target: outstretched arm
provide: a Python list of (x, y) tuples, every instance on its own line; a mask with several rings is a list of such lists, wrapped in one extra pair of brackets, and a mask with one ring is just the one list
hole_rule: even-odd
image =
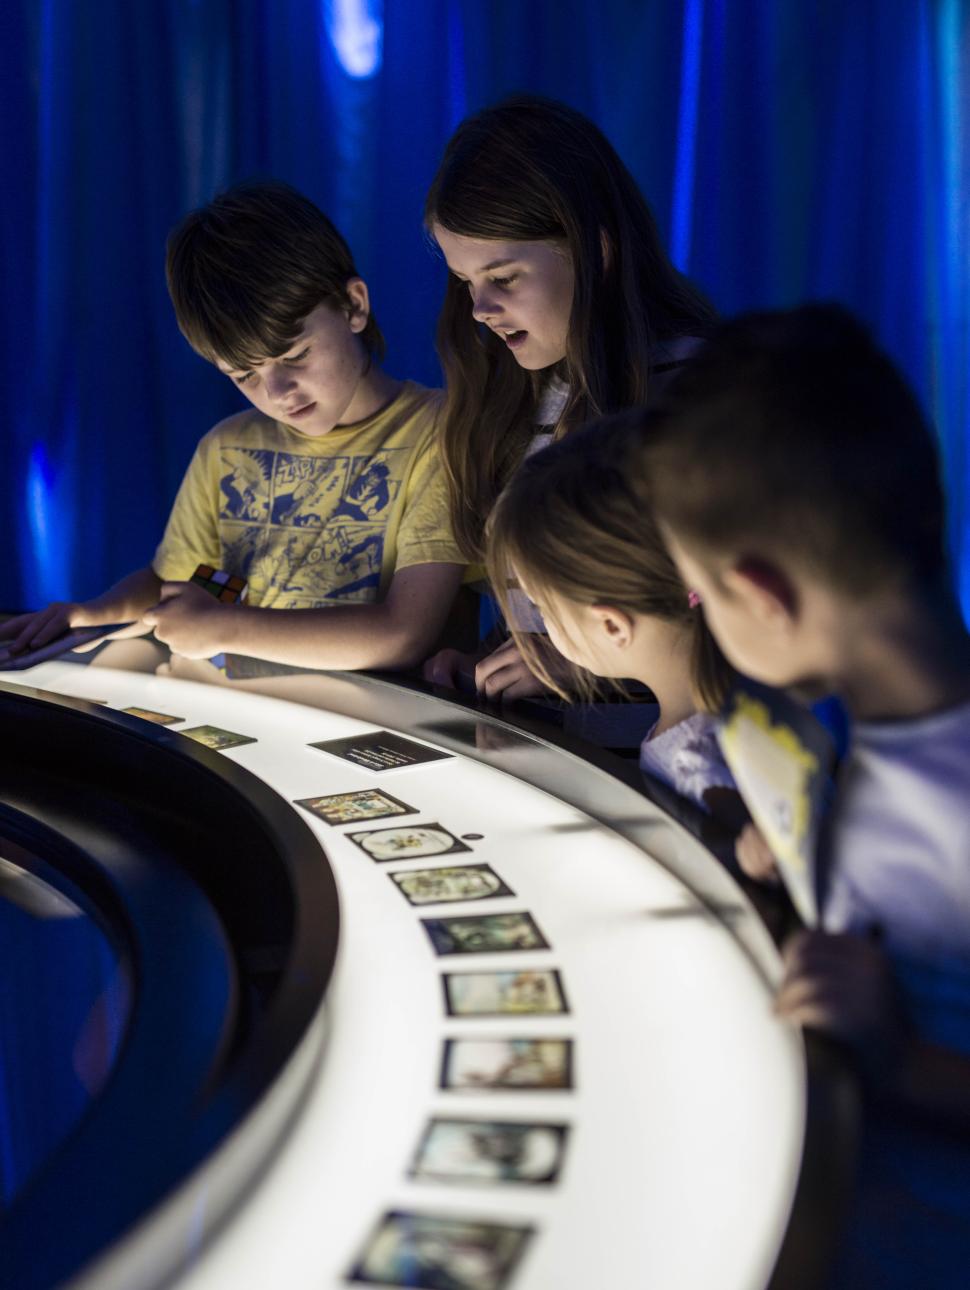
[(207, 658), (225, 651), (302, 667), (339, 670), (408, 668), (422, 662), (440, 634), (463, 575), (463, 564), (431, 563), (408, 567), (395, 573), (384, 601), (376, 604), (339, 604), (323, 609), (274, 610), (219, 602), (191, 583), (165, 583), (158, 603), (144, 615), (143, 622), (154, 629), (156, 637), (177, 653), (192, 658)]
[[(28, 648), (41, 646), (57, 638), (69, 629), (122, 622), (133, 622), (133, 626), (122, 633), (116, 633), (117, 637), (143, 634), (147, 629), (140, 621), (143, 612), (157, 601), (162, 583), (151, 567), (147, 566), (126, 576), (98, 597), (86, 602), (55, 602), (42, 609), (17, 616), (0, 624), (0, 640), (7, 641), (10, 653), (18, 653)], [(99, 642), (90, 642), (90, 649)]]

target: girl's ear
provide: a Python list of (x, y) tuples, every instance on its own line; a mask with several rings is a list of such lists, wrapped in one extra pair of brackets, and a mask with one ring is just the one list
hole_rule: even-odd
[(606, 643), (617, 649), (625, 649), (630, 645), (633, 639), (634, 624), (631, 615), (613, 606), (605, 605), (592, 605), (589, 610), (593, 620), (601, 631)]
[(778, 626), (782, 621), (792, 625), (797, 619), (799, 611), (799, 598), (796, 586), (784, 571), (771, 562), (755, 557), (746, 556), (740, 558), (721, 574), (722, 581), (731, 594), (739, 600), (754, 619), (766, 625)]
[(351, 330), (357, 333), (363, 331), (367, 324), (370, 314), (369, 292), (366, 284), (359, 276), (347, 280), (345, 287), (346, 298), (349, 303), (345, 310)]

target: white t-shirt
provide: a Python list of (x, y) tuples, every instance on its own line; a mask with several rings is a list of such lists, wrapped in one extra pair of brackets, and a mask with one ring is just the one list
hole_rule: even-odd
[(705, 713), (696, 713), (656, 736), (649, 731), (641, 744), (640, 768), (646, 773), (669, 785), (679, 794), (692, 800), (706, 809), (704, 794), (709, 788), (720, 787), (734, 789), (735, 784), (722, 755), (717, 737), (717, 718)]
[(970, 708), (970, 703), (938, 715), (914, 721), (855, 724), (848, 756), (840, 772), (832, 826), (820, 852), (820, 892), (823, 927), (829, 931), (866, 932), (878, 926), (919, 1031), (930, 1041), (970, 1053)]
[(540, 428), (546, 428), (547, 432), (537, 434), (527, 450), (526, 456), (551, 442), (553, 430), (558, 424), (568, 402), (570, 390), (568, 384), (560, 376), (554, 375), (549, 378), (541, 393), (533, 424)]

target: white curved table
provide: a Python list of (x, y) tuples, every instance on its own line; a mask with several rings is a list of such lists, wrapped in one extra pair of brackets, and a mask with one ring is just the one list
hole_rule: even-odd
[[(337, 967), (328, 999), (328, 1037), (310, 1095), (269, 1169), (215, 1240), (207, 1242), (177, 1283), (182, 1290), (238, 1290), (242, 1287), (335, 1287), (345, 1283), (386, 1211), (412, 1211), (532, 1229), (508, 1282), (518, 1290), (586, 1290), (597, 1287), (753, 1290), (766, 1284), (786, 1228), (801, 1158), (805, 1116), (805, 1057), (799, 1034), (771, 1014), (778, 959), (755, 914), (711, 855), (649, 801), (575, 756), (437, 700), (353, 675), (276, 678), (261, 687), (284, 696), (56, 660), (4, 679), (121, 708), (136, 706), (184, 717), (174, 730), (207, 723), (257, 738), (226, 753), (289, 800), (376, 787), (418, 809), (402, 823), (440, 823), (470, 850), (431, 858), (376, 862), (346, 835), (399, 823), (395, 820), (332, 826), (305, 812), (338, 878), (342, 921)], [(429, 1180), (409, 1176), (419, 1142), (433, 1117), (567, 1125), (559, 1177), (552, 1183)], [(445, 1040), (572, 1039), (574, 1088), (553, 1091), (443, 1090), (438, 1083)], [(448, 1016), (444, 1007), (443, 973), (558, 970), (570, 1011), (560, 1015)], [(549, 947), (437, 957), (421, 919), (522, 911), (532, 914)], [(388, 874), (465, 863), (489, 865), (515, 895), (419, 907), (410, 905)], [(446, 758), (377, 774), (312, 748), (310, 743), (385, 728), (452, 753)], [(465, 1284), (484, 1290), (500, 1282), (473, 1252), (466, 1253)], [(531, 1135), (533, 1152), (550, 1150), (550, 1134)]]

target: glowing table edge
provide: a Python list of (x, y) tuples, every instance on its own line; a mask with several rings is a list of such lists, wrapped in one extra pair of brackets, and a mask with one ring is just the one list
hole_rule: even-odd
[[(580, 1240), (584, 1214), (596, 1209), (596, 1196), (584, 1197), (581, 1175), (587, 1174), (585, 1191), (631, 1191), (621, 1164), (607, 1156), (607, 1186), (593, 1181), (605, 1171), (595, 1148), (588, 1145), (603, 1108), (593, 1103), (596, 1086), (606, 1087), (611, 1077), (582, 1050), (610, 1044), (614, 1031), (595, 1032), (595, 1010), (578, 1004), (568, 1018), (461, 1019), (442, 1017), (439, 990), (427, 980), (445, 971), (493, 970), (507, 965), (500, 955), (434, 959), (416, 924), (426, 911), (410, 909), (380, 869), (359, 852), (338, 856), (339, 832), (317, 821), (310, 821), (337, 873), (349, 943), (340, 946), (337, 982), (318, 1025), (292, 1060), (286, 1079), (313, 1081), (303, 1108), (273, 1165), (219, 1237), (186, 1269), (178, 1284), (190, 1290), (267, 1284), (341, 1285), (384, 1209), (470, 1215), (483, 1220), (527, 1221), (539, 1230), (512, 1282), (517, 1289), (589, 1285), (592, 1268), (599, 1268), (598, 1284), (674, 1284), (667, 1278), (675, 1268), (678, 1285), (710, 1285), (711, 1268), (717, 1268), (719, 1286), (756, 1286), (766, 1283), (784, 1232), (800, 1166), (805, 1107), (804, 1055), (799, 1035), (770, 1017), (771, 988), (778, 981), (779, 957), (759, 918), (723, 867), (685, 830), (629, 785), (590, 762), (586, 753), (525, 732), (499, 717), (398, 683), (356, 673), (283, 674), (229, 686), (117, 671), (99, 664), (48, 663), (4, 680), (81, 697), (184, 714), (189, 726), (203, 722), (257, 734), (260, 742), (228, 753), (289, 799), (362, 786), (427, 800), (435, 778), (465, 776), (468, 765), (503, 805), (499, 773), (513, 778), (508, 797), (522, 797), (521, 785), (541, 791), (518, 806), (523, 825), (531, 809), (554, 820), (561, 803), (567, 815), (547, 827), (586, 831), (576, 812), (593, 821), (599, 856), (609, 853), (615, 872), (616, 908), (602, 901), (601, 915), (610, 921), (610, 935), (595, 949), (598, 960), (621, 940), (628, 892), (637, 892), (646, 870), (631, 866), (631, 847), (646, 855), (662, 888), (651, 936), (674, 943), (704, 928), (705, 951), (718, 954), (718, 972), (738, 972), (759, 1045), (767, 1044), (778, 1087), (750, 1099), (763, 1117), (781, 1088), (775, 1118), (749, 1131), (763, 1132), (772, 1142), (775, 1176), (751, 1214), (737, 1206), (719, 1240), (732, 1228), (746, 1249), (732, 1254), (722, 1244), (693, 1270), (689, 1222), (679, 1246), (666, 1256), (654, 1248), (649, 1204), (626, 1250), (623, 1231), (604, 1210), (596, 1234), (592, 1216)], [(423, 1126), (431, 1116), (554, 1120), (570, 1123), (564, 1180), (555, 1189), (461, 1187), (401, 1180)], [(398, 1004), (409, 989), (422, 994), (423, 1014), (398, 1010), (408, 1043), (415, 1036), (431, 1036), (421, 1059), (397, 1063), (395, 1081), (377, 1081), (385, 1122), (365, 1154), (368, 1171), (363, 1192), (347, 1159), (314, 1202), (305, 1198), (317, 1184), (312, 1142), (334, 1144), (337, 1118), (353, 1124), (351, 1090), (375, 1088), (372, 1065), (377, 1049), (362, 1032), (356, 1035), (357, 1057), (339, 1062), (343, 1031), (355, 1027), (361, 1006), (353, 982), (382, 952), (408, 984), (397, 989)], [(493, 1093), (459, 1098), (428, 1085), (428, 1071), (436, 1067), (441, 1039), (468, 1034), (575, 1037), (582, 1069), (575, 1094)], [(592, 948), (584, 942), (581, 919), (601, 888), (591, 891), (577, 912), (559, 891), (534, 880), (532, 899), (506, 899), (495, 910), (530, 909), (551, 940), (552, 951), (509, 956), (508, 965), (562, 968), (568, 996), (585, 993)], [(369, 776), (305, 747), (311, 738), (356, 732), (361, 726), (389, 729), (456, 754), (456, 761)], [(518, 892), (529, 872), (529, 855), (477, 845), (445, 863), (488, 861)], [(307, 1216), (302, 1209), (331, 1213), (340, 1192), (367, 1193), (367, 1202), (298, 1249)], [(270, 729), (300, 727), (291, 774), (281, 767), (279, 753), (263, 765)], [(236, 1135), (199, 1173), (242, 1167), (246, 1134)], [(423, 812), (458, 833), (452, 792)], [(487, 913), (468, 904), (431, 909), (433, 915)], [(395, 1023), (373, 989), (365, 997), (372, 1011), (383, 1007), (383, 1026)], [(720, 1163), (726, 1180), (745, 1193), (752, 1185)], [(720, 1048), (719, 1077), (729, 1079), (730, 1046)], [(627, 1095), (622, 1110), (639, 1124), (636, 1100)], [(606, 1142), (615, 1127), (604, 1123), (595, 1132)], [(570, 874), (583, 881), (583, 868), (572, 858)], [(751, 1240), (752, 1213), (760, 1215), (757, 1239)], [(368, 917), (378, 917), (382, 935), (373, 936)], [(190, 1180), (196, 1195), (204, 1192), (204, 1178)], [(88, 1277), (78, 1283), (105, 1287), (109, 1282)], [(258, 1113), (273, 1120), (272, 1098)], [(567, 849), (568, 833), (558, 835), (557, 848)], [(665, 1232), (677, 1231), (676, 1222), (665, 1220)], [(732, 1280), (729, 1265), (733, 1256), (739, 1265)], [(673, 1029), (664, 1032), (666, 1043), (675, 1042)]]

